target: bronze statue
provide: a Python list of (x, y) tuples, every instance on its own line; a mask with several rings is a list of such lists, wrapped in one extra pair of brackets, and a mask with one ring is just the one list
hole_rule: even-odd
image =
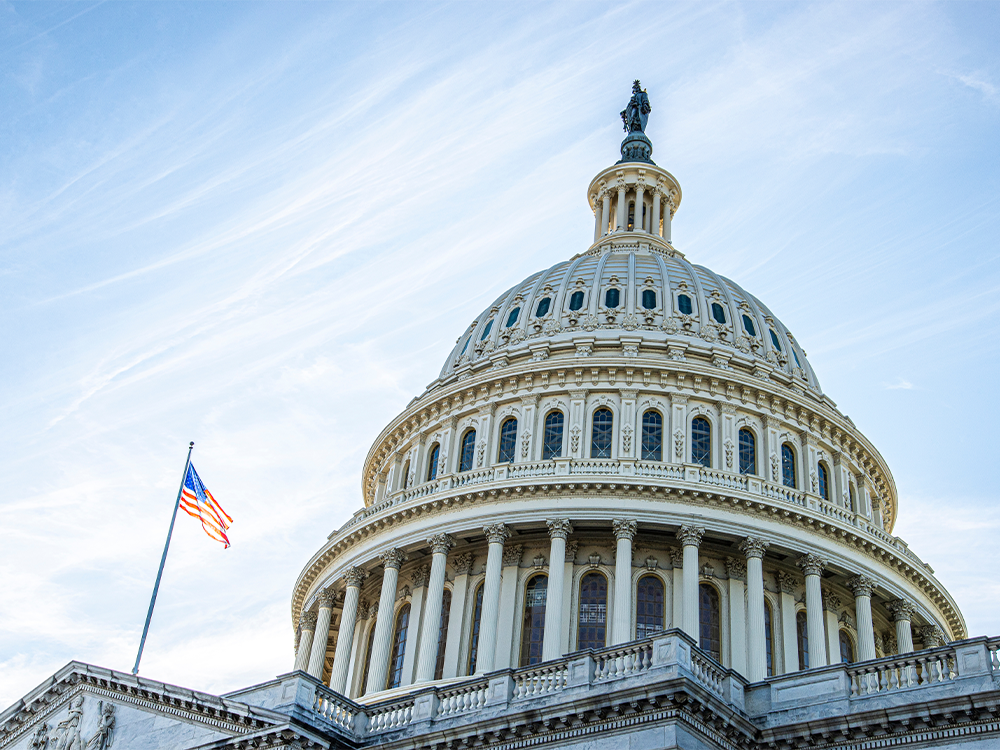
[(641, 88), (640, 82), (637, 78), (633, 83), (632, 96), (625, 110), (620, 113), (626, 132), (631, 133), (636, 131), (643, 132), (645, 128), (651, 108), (646, 91)]

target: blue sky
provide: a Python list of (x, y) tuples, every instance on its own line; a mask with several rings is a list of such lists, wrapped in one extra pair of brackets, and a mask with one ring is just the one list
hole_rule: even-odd
[(637, 76), (651, 94), (654, 159), (677, 176), (685, 192), (672, 236), (688, 258), (733, 279), (767, 303), (803, 343), (826, 391), (883, 453), (894, 473), (902, 505), (896, 532), (931, 565), (961, 605), (972, 634), (1000, 634), (1000, 584), (995, 583), (998, 500), (996, 460), (1000, 201), (1000, 3), (628, 3), (40, 3), (0, 3), (0, 331), (7, 355), (0, 359), (0, 705), (6, 706), (73, 657), (125, 671), (131, 667), (188, 440), (203, 479), (234, 519), (231, 549), (224, 551), (186, 517), (179, 520), (141, 673), (199, 689), (222, 692), (282, 673), (291, 667), (290, 587), (309, 556), (361, 504), (360, 467), (371, 440), (433, 377), (466, 324), (506, 287), (589, 246), (593, 226), (584, 191), (594, 173), (617, 159), (621, 109)]

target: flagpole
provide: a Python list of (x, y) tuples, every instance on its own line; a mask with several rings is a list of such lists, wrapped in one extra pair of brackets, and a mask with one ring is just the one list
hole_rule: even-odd
[(141, 658), (148, 632), (169, 547), (182, 493), (190, 464), (194, 441), (189, 444), (187, 457), (170, 524), (153, 591), (135, 664), (132, 670), (132, 675), (137, 675)]

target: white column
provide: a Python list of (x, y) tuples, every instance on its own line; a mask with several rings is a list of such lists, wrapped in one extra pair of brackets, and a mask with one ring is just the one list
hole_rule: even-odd
[(798, 650), (796, 617), (794, 593), (795, 589), (795, 578), (791, 575), (780, 570), (777, 574), (777, 580), (780, 592), (781, 622), (783, 653), (783, 675), (798, 671)]
[(747, 572), (747, 600), (748, 622), (747, 677), (751, 683), (765, 679), (767, 675), (767, 656), (765, 626), (765, 614), (762, 561), (769, 543), (759, 538), (747, 537), (739, 547), (746, 556)]
[(601, 237), (602, 218), (603, 214), (602, 211), (602, 207), (600, 203), (600, 196), (594, 195), (592, 197), (595, 213), (595, 221), (594, 240), (595, 242)]
[(681, 628), (683, 623), (683, 551), (675, 546), (670, 549), (670, 555), (672, 566), (672, 573), (671, 586), (672, 590), (671, 603), (671, 611), (670, 628)]
[(863, 575), (859, 575), (847, 581), (847, 585), (855, 596), (855, 613), (858, 642), (858, 661), (866, 661), (876, 659), (876, 655), (871, 605), (871, 598), (875, 584), (873, 580)]
[(450, 534), (440, 533), (427, 540), (432, 550), (432, 558), (426, 602), (424, 608), (418, 661), (415, 682), (419, 683), (433, 680), (437, 661), (446, 567), (448, 551), (456, 544), (454, 538)]
[(454, 557), (452, 563), (455, 573), (452, 588), (452, 594), (447, 633), (443, 674), (443, 679), (449, 679), (458, 676), (458, 667), (463, 629), (465, 622), (464, 617), (466, 601), (468, 594), (468, 579), (473, 563), (473, 557), (471, 553), (467, 552)]
[(550, 537), (550, 549), (546, 598), (545, 622), (543, 637), (543, 662), (562, 657), (560, 639), (562, 627), (562, 610), (566, 541), (573, 528), (568, 519), (546, 520)]
[(914, 650), (912, 637), (911, 620), (914, 608), (910, 602), (902, 599), (898, 599), (888, 603), (887, 607), (893, 615), (895, 627), (898, 654), (905, 654), (910, 653)]
[(605, 189), (603, 193), (602, 210), (602, 214), (601, 236), (608, 234), (608, 225), (610, 221), (611, 213), (611, 196), (609, 191)]
[(658, 188), (654, 188), (652, 195), (652, 213), (650, 227), (650, 233), (657, 236), (660, 236), (659, 224), (660, 222), (660, 207), (662, 196)]
[(624, 231), (626, 227), (627, 219), (626, 185), (623, 177), (619, 177), (617, 185), (618, 190), (617, 207), (617, 231)]
[(826, 562), (814, 553), (810, 553), (797, 560), (798, 566), (802, 569), (805, 576), (807, 628), (809, 668), (815, 668), (827, 665), (823, 615), (821, 584), (821, 576)]
[(637, 181), (636, 190), (634, 216), (634, 231), (638, 232), (643, 231), (642, 225), (643, 221), (642, 215), (644, 187), (643, 183)]
[(394, 620), (393, 616), (399, 570), (406, 556), (399, 549), (390, 549), (380, 556), (384, 566), (384, 572), (381, 589), (371, 655), (365, 693), (370, 694), (384, 690), (386, 686), (388, 662)]
[(729, 641), (729, 666), (743, 676), (747, 676), (747, 639), (745, 582), (747, 571), (747, 565), (745, 559), (726, 557), (726, 564), (728, 579)]
[(516, 611), (516, 600), (520, 560), (523, 553), (523, 545), (505, 545), (503, 552), (503, 563), (500, 587), (500, 604), (497, 617), (496, 640), (493, 665), (494, 670), (517, 666), (519, 654), (513, 639), (515, 621), (520, 613)]
[(317, 613), (307, 612), (300, 617), (300, 636), (299, 645), (294, 665), (294, 671), (305, 671), (308, 665), (311, 653), (311, 649), (317, 622)]
[[(398, 591), (396, 598), (397, 602), (405, 599), (409, 596), (409, 611), (407, 636), (404, 649), (399, 686), (407, 686), (413, 683), (415, 677), (419, 644), (421, 640), (421, 627), (423, 623), (423, 613), (426, 600), (427, 584), (430, 573), (430, 564), (422, 564), (412, 575), (410, 579), (411, 586), (403, 585), (397, 585)], [(390, 644), (390, 658), (393, 656)]]
[(694, 639), (696, 643), (700, 643), (699, 596), (699, 547), (705, 531), (704, 527), (684, 525), (680, 529), (677, 536), (683, 547), (683, 630)]
[(671, 239), (671, 232), (672, 216), (676, 206), (675, 200), (672, 196), (668, 196), (665, 201), (663, 216), (663, 238), (669, 242)]
[(827, 664), (837, 664), (841, 662), (839, 635), (839, 609), (841, 605), (840, 598), (828, 590), (822, 590), (822, 597), (824, 613), (826, 640)]
[(351, 567), (345, 574), (346, 588), (333, 665), (331, 673), (330, 685), (331, 689), (345, 695), (350, 658), (353, 647), (353, 639), (357, 616), (361, 584), (367, 575), (367, 571), (359, 567)]
[(476, 675), (493, 671), (496, 646), (497, 624), (499, 609), (500, 584), (504, 543), (511, 534), (504, 524), (494, 524), (483, 528), (488, 541), (488, 551), (485, 575), (483, 603), (477, 653)]
[(631, 586), (632, 558), (632, 542), (637, 529), (637, 521), (633, 519), (615, 519), (612, 523), (617, 542), (615, 569), (614, 609), (612, 622), (611, 645), (618, 645), (632, 640), (631, 624), (632, 620), (632, 590)]
[(322, 591), (318, 598), (318, 612), (316, 628), (314, 634), (307, 669), (307, 673), (316, 678), (322, 680), (322, 675), (327, 649), (334, 602), (334, 591), (328, 588)]
[(361, 663), (362, 653), (366, 644), (364, 637), (365, 627), (371, 606), (369, 602), (363, 598), (359, 600), (357, 610), (358, 614), (354, 630), (353, 645), (350, 656), (345, 695), (349, 697), (359, 696), (364, 686), (360, 684), (360, 675), (363, 667)]

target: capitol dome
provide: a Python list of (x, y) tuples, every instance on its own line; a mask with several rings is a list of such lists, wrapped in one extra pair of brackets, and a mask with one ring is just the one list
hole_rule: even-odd
[[(509, 289), (464, 328), (435, 380), (383, 429), (368, 453), (363, 470), (363, 507), (313, 555), (296, 582), (291, 605), (297, 645), (295, 667), (323, 680), (336, 692), (368, 704), (454, 682), (466, 697), (486, 689), (485, 675), (504, 669), (529, 693), (543, 674), (563, 675), (570, 653), (628, 654), (638, 660), (656, 634), (673, 629), (692, 639), (710, 663), (750, 681), (927, 648), (966, 637), (962, 614), (931, 568), (891, 532), (899, 511), (893, 478), (881, 454), (824, 393), (803, 349), (779, 318), (738, 284), (690, 262), (671, 240), (672, 223), (681, 201), (680, 183), (652, 160), (652, 144), (644, 132), (649, 99), (637, 88), (623, 117), (628, 131), (620, 160), (594, 177), (585, 194), (594, 217), (593, 243)], [(406, 711), (393, 702), (375, 723), (397, 721)]]

